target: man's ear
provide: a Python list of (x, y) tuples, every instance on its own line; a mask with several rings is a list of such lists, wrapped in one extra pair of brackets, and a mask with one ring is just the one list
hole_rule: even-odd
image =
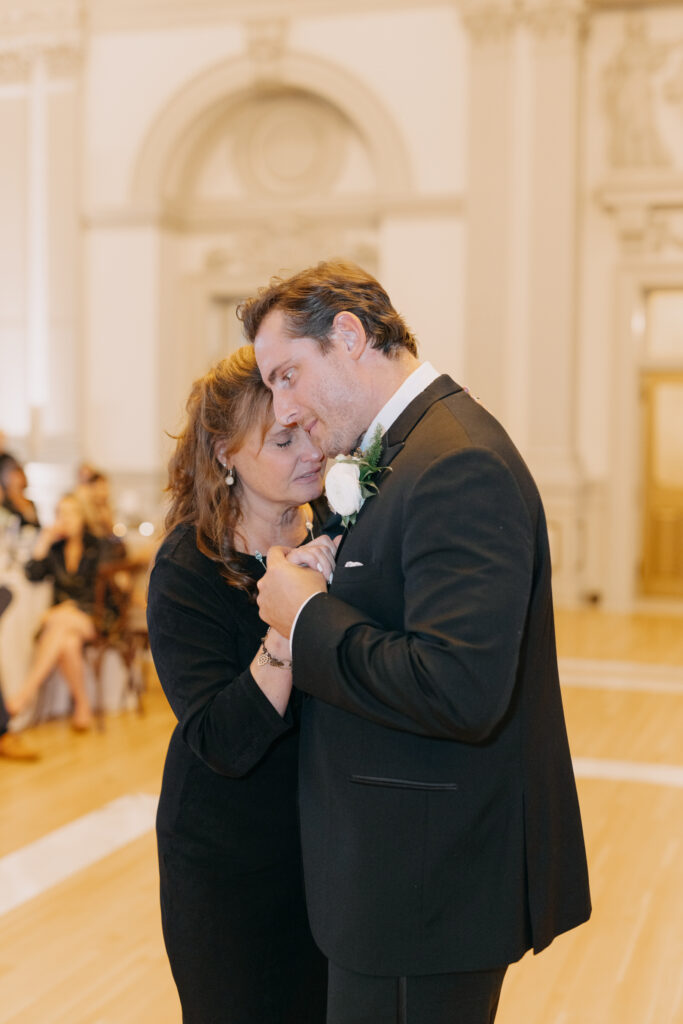
[(366, 349), (368, 341), (364, 328), (358, 316), (349, 311), (340, 311), (333, 319), (333, 332), (335, 339), (341, 343), (352, 359), (358, 360)]

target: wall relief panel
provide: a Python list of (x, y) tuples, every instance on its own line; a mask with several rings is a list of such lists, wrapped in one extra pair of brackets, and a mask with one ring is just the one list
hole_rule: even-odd
[(608, 160), (613, 169), (667, 168), (676, 165), (675, 140), (666, 137), (662, 129), (664, 108), (671, 104), (683, 106), (683, 40), (657, 40), (652, 38), (648, 21), (643, 15), (634, 13), (624, 17), (623, 37), (620, 47), (604, 69), (604, 101), (608, 125)]
[(305, 94), (286, 93), (260, 97), (252, 101), (239, 113), (232, 126), (234, 161), (245, 190), (250, 193), (285, 199), (331, 192), (338, 177), (348, 139), (349, 128), (331, 106)]

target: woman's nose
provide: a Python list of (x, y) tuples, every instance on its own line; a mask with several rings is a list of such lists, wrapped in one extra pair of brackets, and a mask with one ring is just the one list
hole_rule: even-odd
[(304, 446), (302, 457), (307, 461), (314, 462), (320, 462), (323, 458), (323, 453), (321, 448), (311, 439), (310, 435), (304, 432), (305, 437)]

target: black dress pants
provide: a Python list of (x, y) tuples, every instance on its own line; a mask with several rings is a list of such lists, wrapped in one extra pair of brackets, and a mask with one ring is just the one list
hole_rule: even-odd
[(484, 971), (404, 977), (376, 977), (357, 974), (329, 963), (327, 1024), (493, 1024), (507, 967)]

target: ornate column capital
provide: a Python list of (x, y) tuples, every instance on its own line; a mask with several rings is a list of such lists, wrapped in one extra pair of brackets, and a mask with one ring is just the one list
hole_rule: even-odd
[(519, 5), (517, 0), (457, 0), (463, 24), (474, 42), (479, 45), (498, 44), (506, 42), (512, 34), (517, 23), (519, 14)]
[(26, 83), (31, 76), (32, 56), (29, 51), (17, 49), (2, 49), (0, 53), (0, 84), (15, 84)]
[(588, 22), (588, 13), (586, 0), (523, 0), (522, 19), (539, 41), (571, 40), (584, 31)]
[(47, 71), (50, 77), (75, 77), (80, 66), (83, 42), (83, 10), (84, 0), (0, 0), (0, 83), (26, 83), (30, 77), (33, 64), (41, 57), (45, 59)]

